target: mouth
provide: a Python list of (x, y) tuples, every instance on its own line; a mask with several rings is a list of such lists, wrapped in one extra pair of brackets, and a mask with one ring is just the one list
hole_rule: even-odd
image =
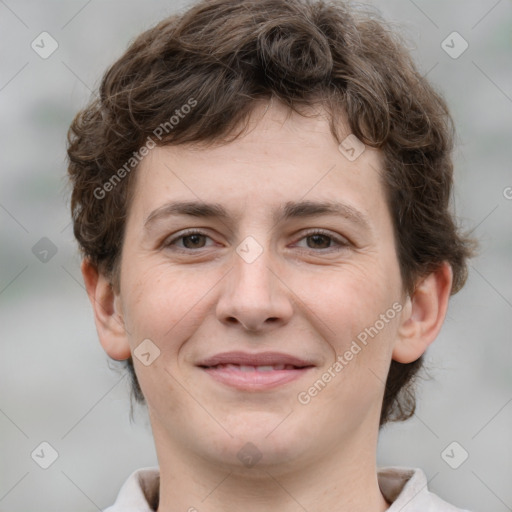
[(316, 366), (312, 363), (286, 354), (268, 352), (257, 354), (251, 354), (239, 352), (231, 352), (218, 355), (201, 362), (197, 366), (215, 380), (225, 385), (246, 391), (256, 391), (269, 389), (289, 383), (301, 377)]

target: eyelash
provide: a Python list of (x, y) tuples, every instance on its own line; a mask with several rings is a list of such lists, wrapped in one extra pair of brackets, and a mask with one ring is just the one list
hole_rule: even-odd
[[(313, 229), (303, 234), (303, 235), (298, 241), (302, 240), (315, 235), (322, 235), (330, 239), (335, 243), (338, 244), (338, 248), (328, 247), (329, 248), (315, 250), (310, 248), (300, 250), (304, 252), (321, 252), (325, 253), (345, 249), (350, 245), (349, 241), (342, 237), (338, 237), (327, 231), (320, 229)], [(163, 244), (164, 247), (171, 247), (177, 241), (192, 235), (201, 235), (211, 239), (207, 233), (197, 229), (192, 229), (181, 233), (177, 236), (165, 240)], [(202, 247), (196, 250), (194, 249), (173, 248), (174, 251), (185, 253), (199, 252), (200, 250), (206, 248)]]

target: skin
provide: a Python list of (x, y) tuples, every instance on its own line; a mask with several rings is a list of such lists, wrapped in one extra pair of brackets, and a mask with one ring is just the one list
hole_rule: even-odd
[[(448, 263), (418, 282), (413, 296), (404, 293), (394, 241), (392, 222), (381, 181), (381, 152), (368, 147), (353, 163), (343, 156), (330, 132), (325, 114), (305, 119), (276, 103), (255, 106), (247, 133), (231, 143), (207, 148), (187, 145), (154, 148), (138, 168), (133, 202), (129, 209), (120, 268), (120, 286), (118, 290), (87, 261), (81, 265), (100, 340), (109, 357), (126, 360), (144, 339), (151, 339), (161, 353), (149, 367), (134, 358), (137, 375), (147, 401), (161, 472), (159, 512), (195, 510), (202, 512), (244, 511), (385, 511), (389, 506), (379, 490), (376, 472), (376, 453), (379, 419), (386, 377), (392, 359), (405, 363), (418, 359), (438, 334), (445, 316), (453, 276)], [(220, 384), (196, 365), (201, 358), (232, 350), (251, 352), (277, 351), (312, 360), (316, 366), (301, 378), (268, 391), (242, 391)], [(372, 325), (397, 302), (402, 308), (307, 405), (296, 399), (327, 371), (363, 330)], [(340, 201), (366, 217), (366, 227), (341, 215), (325, 214), (274, 222), (271, 214), (288, 201)], [(219, 202), (230, 213), (227, 219), (180, 216), (159, 217), (145, 225), (149, 216), (168, 202), (175, 201)], [(235, 250), (250, 235), (264, 251), (248, 264)], [(245, 466), (236, 455), (248, 441), (256, 447), (262, 458), (252, 467)], [(179, 238), (189, 228), (200, 229), (206, 237)], [(308, 230), (325, 230), (327, 237), (312, 237)]]

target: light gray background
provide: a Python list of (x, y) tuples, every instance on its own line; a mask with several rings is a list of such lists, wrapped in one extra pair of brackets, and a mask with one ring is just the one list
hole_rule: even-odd
[[(75, 112), (86, 103), (106, 67), (121, 54), (132, 37), (184, 4), (159, 0), (26, 1), (0, 0), (0, 177), (0, 265), (0, 511), (94, 511), (110, 505), (127, 476), (136, 468), (157, 464), (154, 447), (144, 410), (137, 412), (135, 424), (129, 422), (128, 384), (122, 373), (111, 370), (97, 340), (91, 312), (79, 272), (79, 259), (71, 230), (65, 174), (65, 133)], [(473, 261), (467, 287), (453, 298), (443, 332), (427, 353), (433, 380), (423, 382), (417, 414), (407, 423), (386, 427), (381, 435), (378, 464), (420, 467), (426, 471), (432, 490), (458, 506), (477, 511), (512, 511), (512, 461), (511, 438), (512, 415), (511, 336), (512, 319), (511, 236), (512, 198), (511, 146), (512, 142), (512, 1), (465, 1), (387, 0), (373, 3), (406, 32), (419, 67), (446, 96), (458, 127), (455, 195), (457, 211), (464, 226), (474, 229), (482, 244), (481, 255)], [(45, 440), (60, 454), (56, 462), (44, 471), (31, 459), (31, 452)], [(30, 43), (43, 31), (49, 32), (60, 46), (48, 59), (42, 59), (31, 49)], [(466, 52), (454, 60), (441, 47), (441, 42), (455, 30), (470, 44)], [(35, 257), (31, 248), (43, 237), (48, 237), (59, 251), (45, 264)], [(459, 443), (452, 457), (461, 458), (462, 447), (470, 456), (457, 470), (449, 467), (440, 455), (453, 440)]]

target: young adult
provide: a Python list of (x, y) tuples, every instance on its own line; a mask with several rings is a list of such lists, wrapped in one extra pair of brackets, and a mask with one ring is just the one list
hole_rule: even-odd
[(458, 231), (449, 205), (452, 181), (452, 124), (445, 102), (418, 72), (398, 38), (379, 17), (339, 2), (295, 0), (217, 0), (200, 2), (141, 34), (105, 74), (97, 97), (75, 119), (69, 131), (69, 172), (72, 182), (74, 232), (83, 253), (82, 271), (102, 346), (113, 360), (127, 360), (136, 399), (147, 404), (160, 467), (134, 471), (109, 511), (207, 512), (246, 511), (458, 511), (429, 491), (421, 469), (376, 468), (378, 428), (389, 421), (405, 420), (414, 413), (414, 379), (426, 350), (441, 329), (450, 296), (463, 286), (472, 242)]

